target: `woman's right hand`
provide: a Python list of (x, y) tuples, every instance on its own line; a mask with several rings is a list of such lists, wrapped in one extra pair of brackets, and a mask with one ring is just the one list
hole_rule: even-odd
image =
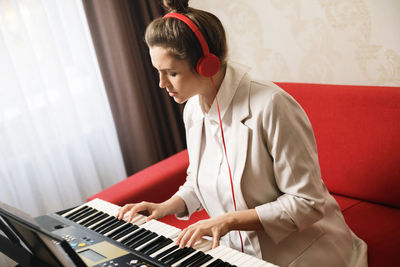
[(129, 216), (127, 222), (131, 222), (138, 212), (146, 212), (149, 214), (147, 218), (146, 217), (146, 221), (150, 221), (152, 219), (158, 219), (168, 215), (168, 212), (163, 204), (164, 203), (155, 203), (143, 201), (143, 202), (138, 203), (134, 204), (127, 204), (120, 208), (116, 216), (119, 220), (123, 219), (128, 212)]

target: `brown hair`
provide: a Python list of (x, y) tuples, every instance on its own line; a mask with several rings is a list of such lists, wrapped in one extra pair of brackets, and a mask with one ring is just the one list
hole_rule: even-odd
[[(145, 40), (148, 47), (159, 46), (163, 47), (169, 50), (171, 56), (181, 60), (188, 60), (191, 66), (196, 69), (197, 62), (203, 55), (200, 43), (195, 35), (189, 27), (183, 22), (175, 18), (166, 18), (162, 17), (154, 20), (147, 26), (145, 34)], [(163, 5), (168, 12), (175, 12), (180, 13), (186, 16), (195, 23), (204, 37), (208, 45), (210, 52), (216, 55), (220, 59), (222, 67), (226, 65), (227, 47), (225, 31), (219, 19), (214, 15), (205, 11), (188, 7), (189, 0), (163, 0)]]

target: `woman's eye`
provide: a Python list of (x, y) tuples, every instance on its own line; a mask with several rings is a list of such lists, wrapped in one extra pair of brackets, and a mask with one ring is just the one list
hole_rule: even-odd
[(174, 77), (178, 74), (174, 72), (173, 73), (169, 73), (169, 76)]

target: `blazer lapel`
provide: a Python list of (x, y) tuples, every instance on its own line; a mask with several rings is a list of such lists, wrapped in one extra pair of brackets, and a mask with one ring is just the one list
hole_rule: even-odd
[(203, 125), (203, 119), (200, 119), (193, 123), (193, 124), (187, 132), (188, 147), (190, 144), (190, 149), (188, 149), (189, 156), (191, 168), (191, 175), (197, 179), (197, 176), (199, 165), (200, 156), (201, 140)]
[(236, 199), (239, 209), (248, 209), (247, 205), (243, 197), (241, 187), (241, 181), (244, 169), (246, 162), (248, 151), (248, 140), (250, 129), (245, 124), (245, 120), (250, 116), (249, 103), (250, 83), (250, 79), (248, 75), (244, 75), (238, 87), (237, 91), (233, 100), (233, 116), (232, 120), (240, 122), (234, 130), (233, 135), (231, 149), (231, 153), (230, 153), (232, 160), (231, 164), (232, 168)]
[[(198, 184), (198, 172), (200, 160), (200, 154), (202, 138), (202, 133), (204, 121), (204, 116), (199, 108), (195, 108), (191, 110), (194, 112), (190, 115), (191, 119), (190, 123), (186, 125), (187, 129), (186, 134), (188, 150), (190, 163), (190, 169), (191, 175), (193, 182), (194, 189), (199, 199), (204, 207), (204, 202), (199, 191)], [(199, 107), (199, 97), (197, 96), (191, 101), (190, 105), (194, 105), (195, 107)]]

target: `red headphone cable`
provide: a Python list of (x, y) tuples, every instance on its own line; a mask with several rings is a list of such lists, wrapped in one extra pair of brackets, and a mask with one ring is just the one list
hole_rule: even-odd
[[(222, 125), (222, 121), (221, 116), (219, 105), (217, 97), (217, 90), (214, 81), (213, 77), (210, 77), (212, 84), (215, 90), (215, 97), (217, 108), (221, 133), (224, 151), (229, 173), (230, 178), (231, 190), (234, 207), (235, 213), (237, 210), (234, 189), (233, 184), (233, 180), (230, 166), (227, 153), (226, 146), (223, 129)], [(241, 246), (241, 251), (244, 252), (244, 249), (242, 237), (240, 232), (238, 229), (239, 238), (240, 236)]]

